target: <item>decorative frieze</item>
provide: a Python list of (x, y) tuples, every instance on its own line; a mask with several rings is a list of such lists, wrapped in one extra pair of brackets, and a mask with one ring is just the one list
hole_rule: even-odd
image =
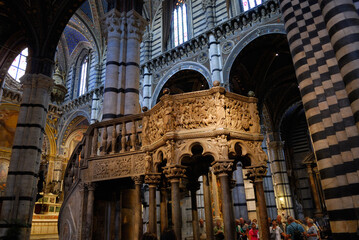
[(93, 181), (95, 181), (111, 179), (127, 177), (137, 175), (141, 175), (145, 173), (145, 165), (142, 163), (145, 156), (144, 152), (139, 154), (136, 154), (124, 156), (120, 156), (115, 158), (110, 158), (90, 161), (89, 164), (90, 174)]

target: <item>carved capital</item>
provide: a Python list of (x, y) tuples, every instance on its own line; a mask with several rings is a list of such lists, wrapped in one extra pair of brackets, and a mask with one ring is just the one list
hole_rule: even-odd
[(159, 185), (161, 181), (160, 182), (161, 178), (161, 174), (159, 173), (152, 173), (150, 174), (146, 174), (145, 179), (145, 183), (149, 185), (159, 186), (157, 185)]
[(178, 165), (174, 165), (172, 166), (168, 166), (164, 168), (164, 172), (167, 178), (171, 180), (179, 180), (180, 178), (184, 178), (185, 176), (186, 171), (186, 167), (184, 166)]
[(114, 9), (109, 12), (108, 12), (103, 20), (102, 25), (103, 23), (103, 28), (105, 35), (108, 35), (108, 37), (120, 37), (123, 33), (125, 30), (125, 20), (122, 13), (115, 9)]
[(128, 12), (126, 16), (127, 18), (127, 29), (128, 39), (135, 39), (139, 41), (139, 42), (142, 41), (142, 35), (146, 25), (147, 25), (147, 23), (145, 19), (139, 14), (135, 11), (131, 10), (133, 11)]
[(251, 167), (247, 168), (248, 171), (246, 175), (247, 175), (248, 179), (249, 179), (253, 182), (260, 182), (264, 180), (262, 179), (266, 176), (267, 172), (267, 167), (265, 166), (253, 166), (255, 167)]
[(233, 172), (233, 161), (228, 160), (226, 161), (215, 161), (212, 165), (213, 171), (215, 175), (220, 175), (224, 174), (229, 175)]
[(141, 176), (133, 176), (132, 179), (134, 181), (135, 185), (139, 185), (143, 184), (144, 177), (140, 175)]
[(202, 7), (205, 12), (206, 10), (206, 9), (210, 7), (214, 7), (216, 3), (216, 0), (202, 0)]

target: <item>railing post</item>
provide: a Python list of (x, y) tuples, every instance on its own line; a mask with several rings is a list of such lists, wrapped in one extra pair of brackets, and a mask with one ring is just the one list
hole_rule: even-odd
[(116, 124), (113, 124), (112, 135), (112, 149), (111, 154), (114, 154), (115, 153), (116, 141), (117, 134), (116, 131)]
[(121, 151), (119, 152), (124, 153), (126, 149), (126, 122), (124, 122), (122, 123), (122, 127), (121, 136), (122, 134), (121, 141)]
[(94, 133), (92, 139), (92, 150), (91, 157), (95, 156), (97, 155), (98, 141), (98, 128), (95, 127), (94, 129)]
[(136, 145), (136, 122), (134, 119), (132, 122), (131, 137), (131, 151), (135, 151)]
[(107, 136), (108, 138), (107, 131), (107, 127), (104, 127), (103, 130), (102, 142), (102, 146), (101, 155), (105, 155), (106, 154), (107, 142)]

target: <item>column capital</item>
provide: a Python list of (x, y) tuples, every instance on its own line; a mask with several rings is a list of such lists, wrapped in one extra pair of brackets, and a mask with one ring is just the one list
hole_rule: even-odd
[(228, 160), (226, 161), (215, 161), (212, 165), (213, 171), (215, 175), (228, 175), (233, 172), (233, 162), (232, 160)]
[(266, 176), (267, 172), (267, 167), (265, 166), (253, 166), (246, 168), (247, 170), (247, 174), (246, 174), (248, 178), (249, 179), (253, 182), (262, 182), (264, 177)]
[(96, 189), (97, 185), (98, 184), (91, 182), (87, 182), (89, 183), (85, 183), (85, 185), (88, 191), (94, 191)]
[(135, 185), (139, 185), (143, 184), (144, 180), (144, 177), (140, 175), (138, 176), (133, 176), (132, 179), (134, 181)]
[(159, 173), (150, 173), (145, 175), (145, 179), (144, 180), (146, 184), (154, 186), (158, 186), (160, 183), (161, 178), (161, 174)]
[(125, 30), (125, 26), (124, 22), (125, 18), (125, 14), (120, 12), (116, 9), (112, 9), (112, 10), (108, 12), (105, 16), (102, 21), (103, 29), (105, 36), (112, 37), (118, 37), (120, 38), (123, 34)]
[(28, 74), (30, 73), (26, 74), (20, 79), (22, 84), (23, 84), (23, 88), (41, 88), (45, 89), (50, 93), (54, 84), (54, 80), (51, 78), (45, 75), (41, 74)]
[(186, 167), (181, 165), (171, 165), (173, 166), (168, 166), (164, 167), (164, 172), (167, 178), (171, 180), (179, 180), (180, 178), (184, 178), (185, 176), (186, 171)]
[(139, 42), (143, 40), (142, 39), (143, 32), (145, 28), (148, 23), (147, 22), (140, 14), (133, 10), (130, 11), (126, 13), (127, 23), (127, 29), (128, 39), (137, 39)]

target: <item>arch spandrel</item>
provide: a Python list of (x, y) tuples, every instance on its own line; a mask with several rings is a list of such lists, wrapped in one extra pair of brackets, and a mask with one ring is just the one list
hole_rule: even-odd
[[(262, 140), (257, 141), (255, 140), (240, 140), (237, 139), (229, 141), (228, 145), (229, 149), (228, 148), (228, 153), (233, 156), (246, 156), (250, 158), (251, 162), (251, 166), (265, 166), (267, 165), (268, 157), (264, 150), (263, 150), (261, 146), (262, 144)], [(240, 148), (240, 152), (238, 152), (238, 150), (237, 146), (241, 147)]]

